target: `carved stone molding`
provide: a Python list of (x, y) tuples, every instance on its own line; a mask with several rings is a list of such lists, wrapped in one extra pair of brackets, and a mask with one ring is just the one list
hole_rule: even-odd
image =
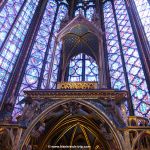
[(85, 90), (60, 90), (56, 89), (58, 90), (40, 90), (24, 91), (27, 97), (31, 97), (33, 99), (38, 99), (38, 98), (42, 100), (47, 99), (70, 99), (74, 98), (85, 99), (94, 99), (103, 100), (107, 101), (112, 100), (116, 101), (116, 103), (122, 102), (121, 101), (126, 99), (128, 95), (127, 91), (110, 90), (104, 89), (98, 90), (93, 89)]

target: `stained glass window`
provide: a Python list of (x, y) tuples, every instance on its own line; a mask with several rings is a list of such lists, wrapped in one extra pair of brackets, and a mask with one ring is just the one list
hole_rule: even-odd
[[(124, 76), (122, 72), (122, 67), (120, 59), (122, 59), (122, 63), (125, 65), (126, 75), (127, 73), (127, 79), (129, 83), (129, 87), (131, 92), (133, 107), (134, 105), (135, 114), (140, 116), (144, 116), (146, 117), (150, 116), (150, 112), (149, 108), (150, 104), (150, 98), (148, 92), (147, 84), (145, 78), (144, 72), (143, 71), (141, 62), (138, 51), (139, 51), (137, 47), (132, 28), (129, 18), (128, 14), (124, 0), (114, 0), (114, 10), (116, 17), (117, 22), (114, 21), (114, 16), (112, 7), (111, 2), (106, 2), (104, 11), (106, 36), (107, 44), (108, 55), (110, 68), (111, 82), (113, 80), (118, 82), (116, 76), (117, 78), (116, 74), (118, 74), (118, 79), (122, 82), (118, 88), (125, 87)], [(118, 27), (118, 33), (120, 37), (120, 47), (118, 44), (118, 38), (116, 33), (116, 29), (115, 25), (116, 26)], [(123, 56), (124, 59), (120, 58), (120, 52), (116, 50), (118, 50), (119, 48), (122, 52)], [(112, 84), (112, 87), (114, 87), (114, 84)], [(114, 80), (114, 76), (115, 76), (116, 79)], [(111, 73), (114, 71), (114, 74)], [(118, 71), (119, 68), (119, 73)]]
[(58, 15), (55, 23), (54, 32), (52, 39), (49, 55), (52, 57), (51, 61), (47, 60), (47, 62), (50, 64), (46, 64), (51, 66), (49, 67), (48, 71), (46, 70), (45, 69), (45, 74), (48, 74), (50, 72), (52, 73), (48, 75), (50, 76), (49, 77), (48, 80), (50, 81), (47, 81), (48, 87), (46, 87), (51, 89), (56, 87), (57, 77), (58, 70), (60, 59), (60, 55), (62, 47), (62, 43), (61, 42), (57, 43), (56, 50), (54, 50), (54, 45), (56, 38), (58, 32), (60, 28), (61, 22), (65, 17), (67, 12), (68, 12), (67, 7), (65, 5), (61, 5), (59, 8)]
[(150, 2), (149, 4), (148, 0), (134, 0), (138, 11), (139, 13), (139, 15), (141, 19), (141, 21), (144, 27), (146, 35), (148, 39), (148, 40), (150, 44)]
[[(29, 26), (31, 22), (33, 15), (37, 6), (38, 2), (37, 0), (28, 0), (23, 6), (22, 10), (16, 20), (14, 25), (10, 32), (7, 36), (7, 40), (3, 43), (3, 47), (1, 47), (0, 56), (0, 100), (2, 96), (5, 89), (6, 85), (14, 66), (18, 56), (26, 34)], [(20, 8), (22, 3), (17, 1), (8, 1), (2, 12), (3, 12), (2, 15), (6, 17), (4, 22), (1, 19), (1, 34), (0, 32), (3, 42), (4, 40), (6, 35), (11, 26), (13, 21), (15, 18), (17, 11), (19, 11)], [(13, 18), (11, 15), (14, 15)], [(10, 11), (9, 9), (10, 7)], [(8, 19), (7, 17), (8, 15)]]
[(86, 11), (86, 17), (89, 21), (93, 21), (92, 20), (94, 13), (94, 8), (93, 7), (89, 7)]
[(149, 111), (150, 103), (150, 98), (148, 92), (147, 83), (146, 85), (145, 76), (142, 67), (136, 44), (134, 37), (133, 31), (131, 26), (126, 8), (124, 0), (116, 0), (114, 4), (115, 4), (116, 14), (117, 19), (119, 28), (122, 45), (123, 51), (126, 67), (130, 89), (131, 91), (132, 99), (136, 115), (145, 116), (150, 116), (150, 109)]
[(84, 10), (82, 8), (78, 8), (75, 12), (75, 16), (79, 15), (80, 13), (85, 16)]
[[(115, 89), (123, 90), (127, 90), (126, 89), (125, 77), (122, 62), (120, 46), (119, 45), (117, 32), (116, 25), (113, 12), (112, 3), (109, 1), (107, 1), (104, 5), (103, 9), (104, 11), (104, 17), (105, 31), (107, 47), (108, 57), (109, 68), (111, 81), (111, 87)], [(127, 114), (129, 114), (128, 107), (127, 103), (125, 103), (125, 109)]]
[(94, 59), (91, 57), (81, 53), (81, 54), (78, 55), (72, 58), (71, 58), (69, 66), (69, 72), (68, 81), (98, 81), (98, 67)]
[[(57, 74), (59, 61), (60, 51), (61, 45), (58, 44), (57, 47), (56, 51), (53, 49), (56, 36), (57, 33), (60, 27), (61, 21), (65, 16), (67, 12), (67, 8), (65, 4), (64, 6), (63, 4), (59, 6), (54, 0), (49, 0), (46, 7), (41, 24), (36, 37), (31, 53), (26, 69), (21, 86), (19, 91), (19, 95), (16, 102), (15, 109), (13, 115), (14, 116), (19, 115), (17, 114), (21, 112), (23, 105), (18, 104), (18, 103), (24, 96), (23, 90), (27, 90), (36, 89), (38, 88), (39, 79), (41, 75), (42, 68), (44, 67), (45, 71), (44, 70), (44, 74), (42, 77), (42, 86), (39, 88), (53, 88), (55, 83), (57, 80), (55, 74)], [(52, 68), (51, 65), (52, 64), (54, 65), (52, 70), (51, 71), (53, 73), (51, 76), (50, 69)], [(52, 86), (46, 84), (50, 84), (50, 81), (53, 86)], [(52, 32), (54, 33), (52, 38), (51, 35)], [(55, 22), (55, 17), (57, 17), (56, 21)], [(48, 52), (48, 57), (46, 57), (46, 56)], [(57, 13), (57, 9), (58, 7), (58, 11)], [(52, 27), (54, 30), (52, 31)]]
[(76, 16), (80, 13), (88, 19), (86, 20), (92, 21), (93, 16), (95, 11), (95, 5), (93, 1), (94, 0), (89, 0), (85, 1), (79, 1), (77, 5), (77, 8), (75, 12), (75, 16)]

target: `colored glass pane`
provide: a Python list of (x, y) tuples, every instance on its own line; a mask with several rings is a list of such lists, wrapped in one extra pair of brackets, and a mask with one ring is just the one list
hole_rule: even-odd
[[(58, 71), (59, 67), (60, 60), (60, 56), (62, 45), (61, 41), (60, 44), (59, 42), (56, 48), (56, 50), (55, 52), (52, 46), (50, 50), (52, 52), (49, 52), (54, 54), (53, 57), (53, 61), (50, 62), (53, 64), (52, 67), (52, 71), (50, 77), (50, 83), (49, 88), (52, 89), (56, 88), (57, 76)], [(68, 12), (67, 7), (65, 5), (61, 5), (59, 8), (59, 9), (55, 25), (54, 30), (53, 41), (51, 42), (55, 42), (57, 34), (60, 28), (61, 22), (65, 17), (67, 12)]]
[[(51, 60), (52, 54), (51, 49), (49, 51), (49, 46), (50, 45), (52, 46), (54, 44), (50, 44), (49, 45), (50, 38), (51, 40), (50, 36), (52, 31), (55, 15), (57, 15), (56, 24), (55, 22), (54, 31), (54, 36), (53, 36), (54, 38), (57, 31), (58, 31), (60, 27), (61, 21), (65, 16), (67, 11), (67, 7), (64, 5), (60, 5), (58, 12), (58, 14), (56, 14), (56, 11), (58, 6), (56, 2), (52, 0), (48, 1), (40, 26), (36, 37), (34, 43), (31, 53), (26, 69), (21, 86), (19, 91), (19, 95), (16, 102), (15, 109), (13, 113), (14, 118), (22, 112), (23, 105), (17, 104), (23, 99), (24, 95), (23, 91), (26, 90), (36, 89), (37, 88), (41, 72), (43, 65), (46, 64), (45, 68), (45, 72), (47, 73), (44, 73), (43, 80), (47, 82), (48, 78), (49, 77), (45, 75), (49, 73), (49, 68)], [(46, 63), (44, 63), (45, 61), (45, 56), (48, 49), (49, 52)], [(59, 60), (59, 57), (56, 49), (56, 54), (55, 58)], [(55, 41), (53, 40), (52, 40), (51, 43)], [(42, 87), (43, 89), (43, 85), (42, 83)]]
[(25, 0), (8, 0), (4, 7), (3, 8), (0, 13), (0, 49), (2, 45), (12, 25), (15, 19), (16, 18), (19, 11), (24, 1)]
[(93, 21), (92, 20), (94, 13), (94, 8), (93, 7), (89, 7), (86, 11), (86, 17), (89, 21)]
[[(28, 63), (23, 79), (19, 92), (16, 103), (14, 112), (13, 113), (14, 118), (19, 112), (20, 114), (20, 110), (22, 110), (23, 105), (18, 105), (19, 101), (23, 99), (24, 95), (23, 91), (26, 90), (36, 89), (37, 87), (38, 81), (44, 58), (45, 53), (47, 46), (49, 38), (51, 32), (52, 24), (54, 20), (55, 12), (56, 12), (57, 4), (52, 0), (50, 0), (47, 4), (39, 29), (39, 30), (35, 39), (34, 43)], [(49, 15), (49, 19), (48, 17)]]
[[(112, 5), (113, 4), (109, 1), (105, 3), (103, 8), (104, 14), (105, 33), (106, 38), (107, 50), (108, 54), (109, 72), (110, 70), (111, 86), (112, 88), (122, 90), (126, 90), (126, 86), (124, 73), (123, 69), (121, 56), (120, 49), (119, 45), (117, 32), (115, 18), (114, 20), (114, 15)], [(125, 109), (127, 116), (129, 112), (128, 110), (128, 106), (126, 102), (125, 104)]]
[(119, 46), (117, 33), (115, 19), (114, 21), (114, 16), (112, 6), (110, 1), (109, 1), (104, 4), (104, 14), (105, 30), (107, 46), (108, 56), (109, 66), (111, 81), (111, 85), (113, 88), (121, 90), (126, 89), (126, 85), (125, 80), (124, 73), (122, 65), (122, 61), (120, 52), (120, 48)]
[(15, 64), (20, 51), (22, 45), (26, 34), (29, 26), (30, 24), (38, 2), (37, 0), (28, 0), (24, 6), (20, 14), (17, 19), (17, 20), (12, 29), (10, 33), (7, 38), (7, 40), (4, 44), (1, 50), (0, 55), (0, 72), (2, 72), (0, 75), (0, 97), (2, 97), (4, 91), (11, 73)]
[(141, 21), (144, 27), (146, 35), (148, 39), (148, 40), (150, 44), (150, 2), (149, 4), (148, 0), (134, 0), (138, 11), (139, 13), (139, 15), (141, 19)]
[(120, 34), (122, 47), (124, 56), (125, 62), (128, 78), (130, 89), (132, 97), (132, 101), (134, 106), (135, 114), (140, 116), (144, 116), (146, 117), (150, 116), (150, 108), (149, 110), (150, 104), (150, 97), (148, 93), (148, 90), (142, 66), (138, 52), (137, 46), (135, 40), (132, 28), (130, 22), (129, 17), (127, 12), (126, 7), (124, 0), (115, 0), (114, 2), (116, 13), (117, 20)]
[(81, 14), (87, 18), (87, 20), (92, 21), (92, 20), (94, 13), (95, 9), (95, 5), (93, 1), (92, 0), (89, 0), (85, 1), (79, 1), (77, 5), (77, 8), (75, 12), (75, 16), (76, 16), (81, 13)]
[(76, 56), (72, 58), (71, 58), (69, 66), (69, 72), (68, 81), (98, 81), (98, 67), (94, 59), (91, 57), (84, 54), (80, 54)]

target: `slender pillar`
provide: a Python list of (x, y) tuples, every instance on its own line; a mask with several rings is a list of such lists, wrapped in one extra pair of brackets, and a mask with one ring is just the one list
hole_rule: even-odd
[(74, 12), (76, 4), (76, 0), (72, 0), (70, 1), (69, 2), (69, 8), (68, 12), (69, 16), (69, 19), (72, 19), (74, 16)]
[(51, 79), (53, 66), (54, 61), (55, 57), (56, 48), (57, 48), (58, 41), (56, 38), (55, 42), (52, 54), (52, 58), (50, 63), (48, 75), (48, 81), (47, 79), (46, 89), (49, 89)]
[(111, 81), (109, 68), (108, 57), (107, 45), (106, 41), (105, 32), (105, 28), (104, 23), (105, 25), (104, 20), (103, 5), (101, 2), (99, 8), (100, 6), (100, 14), (99, 14), (101, 17), (101, 27), (104, 34), (103, 35), (103, 42), (104, 56), (105, 63), (106, 73), (106, 79), (107, 87), (110, 88), (111, 88)]
[[(95, 1), (96, 13), (101, 14), (101, 2), (98, 0)], [(98, 16), (101, 17), (101, 16), (102, 15)]]

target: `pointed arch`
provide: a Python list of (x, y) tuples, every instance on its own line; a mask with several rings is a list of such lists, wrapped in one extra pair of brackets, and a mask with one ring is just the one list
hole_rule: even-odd
[[(78, 101), (79, 100), (71, 100), (71, 102), (75, 102), (80, 104), (88, 108), (89, 109), (94, 113), (95, 113), (95, 117), (97, 116), (98, 117), (100, 121), (104, 122), (109, 126), (110, 130), (114, 137), (118, 148), (120, 150), (124, 150), (123, 145), (125, 146), (122, 142), (124, 141), (121, 141), (121, 136), (117, 131), (115, 126), (105, 114), (93, 105), (90, 103), (86, 101), (82, 100)], [(22, 149), (24, 145), (28, 145), (28, 139), (32, 130), (38, 122), (44, 120), (45, 117), (49, 114), (50, 114), (51, 111), (56, 110), (57, 110), (56, 108), (62, 105), (66, 105), (64, 104), (68, 103), (68, 100), (62, 100), (64, 101), (55, 102), (57, 103), (53, 104), (52, 105), (48, 107), (33, 120), (31, 122), (28, 126), (28, 127), (25, 132), (20, 141), (19, 147), (21, 148), (19, 149)], [(66, 119), (64, 118), (67, 116), (64, 116), (62, 121)]]

